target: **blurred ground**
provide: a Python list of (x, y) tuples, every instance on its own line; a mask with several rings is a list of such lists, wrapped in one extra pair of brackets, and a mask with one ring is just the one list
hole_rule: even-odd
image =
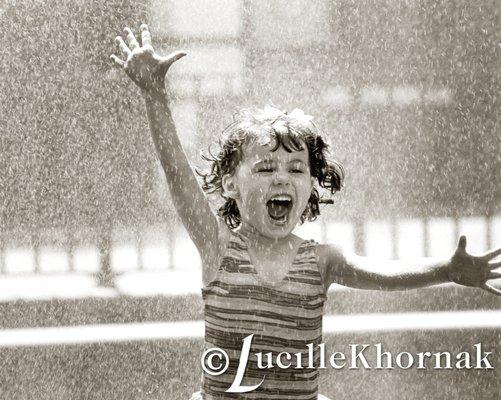
[[(14, 400), (27, 399), (121, 400), (186, 399), (199, 387), (201, 373), (200, 358), (203, 344), (201, 340), (170, 340), (126, 343), (53, 346), (0, 349), (0, 358), (4, 361), (0, 378), (0, 387), (2, 398)], [(493, 370), (399, 370), (362, 370), (335, 370), (328, 368), (320, 373), (320, 392), (336, 400), (367, 399), (378, 400), (401, 399), (417, 400), (454, 399), (476, 399), (495, 400), (499, 399), (500, 376), (499, 367), (501, 360), (499, 350), (492, 360), (498, 368)], [(360, 343), (382, 343), (384, 349), (396, 353), (403, 351), (412, 352), (445, 350), (450, 352), (471, 351), (473, 345), (481, 342), (485, 351), (498, 349), (501, 336), (499, 330), (458, 331), (432, 332), (425, 331), (396, 333), (350, 334), (330, 336), (325, 337), (326, 349), (345, 352), (349, 344)]]

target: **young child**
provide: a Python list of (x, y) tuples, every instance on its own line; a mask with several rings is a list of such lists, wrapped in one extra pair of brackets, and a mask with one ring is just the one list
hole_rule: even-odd
[[(170, 66), (186, 54), (180, 51), (164, 58), (154, 52), (148, 27), (143, 24), (141, 28), (141, 46), (130, 29), (125, 29), (127, 43), (119, 36), (116, 40), (125, 57), (125, 61), (114, 55), (110, 56), (140, 88), (145, 101), (152, 137), (165, 174), (174, 205), (202, 258), (205, 311), (205, 349), (218, 348), (224, 350), (229, 359), (229, 364), (224, 364), (224, 356), (219, 355), (207, 360), (207, 365), (222, 367), (217, 373), (210, 373), (204, 368), (202, 391), (192, 397), (199, 399), (310, 399), (325, 398), (318, 394), (318, 354), (315, 354), (315, 368), (301, 368), (298, 359), (282, 360), (286, 368), (259, 368), (255, 354), (272, 352), (274, 358), (281, 352), (308, 354), (308, 344), (321, 344), (323, 307), (329, 285), (334, 282), (356, 288), (390, 290), (415, 288), (452, 281), (467, 286), (477, 286), (499, 295), (501, 291), (487, 284), (487, 280), (501, 277), (501, 273), (492, 271), (501, 264), (492, 260), (501, 253), (499, 249), (478, 257), (466, 253), (466, 238), (462, 237), (452, 258), (443, 262), (412, 267), (397, 261), (388, 261), (388, 268), (374, 268), (374, 261), (358, 256), (347, 257), (334, 246), (304, 240), (291, 233), (299, 222), (315, 219), (319, 214), (319, 186), (334, 193), (342, 187), (343, 171), (340, 165), (327, 160), (325, 143), (310, 118), (298, 109), (288, 114), (269, 106), (261, 110), (247, 110), (238, 114), (223, 134), (220, 153), (207, 159), (212, 163), (210, 172), (203, 175), (203, 190), (199, 185), (179, 141), (169, 107), (165, 86), (165, 75)], [(214, 215), (202, 190), (221, 194), (226, 201), (219, 211), (219, 218)], [(242, 360), (249, 354), (247, 344), (251, 354), (242, 366)]]

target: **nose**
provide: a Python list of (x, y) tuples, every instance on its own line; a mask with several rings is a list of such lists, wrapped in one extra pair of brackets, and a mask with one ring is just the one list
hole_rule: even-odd
[(289, 174), (285, 171), (276, 171), (273, 178), (273, 183), (276, 185), (289, 185), (290, 183), (290, 179)]

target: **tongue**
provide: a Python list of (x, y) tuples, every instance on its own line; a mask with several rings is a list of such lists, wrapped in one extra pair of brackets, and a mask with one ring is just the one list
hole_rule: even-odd
[(273, 218), (276, 219), (280, 219), (284, 217), (288, 212), (289, 208), (289, 202), (285, 201), (270, 201), (267, 203), (268, 211), (269, 215)]

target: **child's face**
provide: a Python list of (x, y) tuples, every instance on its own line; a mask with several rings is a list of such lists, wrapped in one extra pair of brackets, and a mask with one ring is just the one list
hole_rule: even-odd
[(307, 205), (313, 186), (313, 179), (310, 173), (308, 149), (304, 143), (301, 151), (288, 152), (281, 146), (273, 152), (271, 145), (263, 145), (253, 141), (243, 145), (243, 157), (232, 176), (227, 175), (224, 180), (226, 194), (235, 199), (239, 209), (243, 226), (252, 226), (262, 235), (272, 238), (283, 238), (289, 235), (298, 223)]

